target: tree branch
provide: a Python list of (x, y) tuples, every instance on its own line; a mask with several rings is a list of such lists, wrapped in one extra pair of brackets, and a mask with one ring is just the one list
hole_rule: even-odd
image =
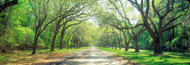
[(119, 28), (117, 25), (116, 28), (120, 30), (125, 29), (131, 29), (141, 26), (143, 26), (143, 24), (137, 24), (136, 26), (132, 27), (127, 27)]
[(156, 8), (154, 4), (154, 0), (152, 0), (152, 5), (153, 9), (160, 19), (161, 16), (160, 14), (156, 9)]
[[(174, 8), (170, 9), (170, 0), (168, 0), (167, 9), (166, 13), (162, 16), (161, 17), (161, 18), (165, 18), (173, 9)], [(173, 6), (175, 4), (172, 4), (172, 8)]]
[(147, 31), (145, 30), (147, 29), (142, 27), (140, 31), (137, 33), (136, 37), (139, 37), (141, 33), (144, 33), (142, 32)]
[(18, 4), (18, 0), (15, 0), (8, 2), (0, 6), (0, 13), (5, 9), (11, 6)]
[(58, 16), (46, 24), (43, 28), (39, 33), (42, 33), (48, 25), (60, 17), (64, 16), (65, 15), (62, 15)]
[(179, 23), (171, 27), (165, 29), (162, 31), (167, 31), (172, 29), (181, 24), (183, 23)]
[(151, 21), (151, 25), (152, 23), (154, 30), (155, 28), (155, 33), (157, 30), (155, 23), (151, 20), (153, 19), (149, 18), (147, 18)]
[(181, 15), (171, 20), (165, 25), (164, 26), (163, 28), (167, 27), (168, 25), (176, 20), (182, 16), (182, 13)]
[[(149, 0), (147, 0), (147, 4), (146, 13), (145, 11), (146, 16), (144, 17), (148, 18), (148, 16), (150, 5), (149, 4)], [(143, 10), (143, 9), (142, 8), (142, 10)]]
[(74, 25), (77, 25), (83, 22), (83, 20), (81, 21), (80, 22), (68, 25), (65, 29), (66, 29)]

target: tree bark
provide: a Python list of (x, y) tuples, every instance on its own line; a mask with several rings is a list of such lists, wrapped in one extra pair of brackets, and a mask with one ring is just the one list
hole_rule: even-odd
[(73, 36), (70, 47), (72, 50), (72, 46), (74, 35)]
[(4, 46), (5, 48), (4, 44), (2, 47), (4, 47), (0, 49), (2, 53), (5, 53), (6, 52)]
[(70, 48), (72, 49), (72, 43), (74, 42), (71, 42)]
[[(68, 40), (67, 38), (67, 49), (69, 49), (69, 41), (71, 37), (70, 35)], [(71, 43), (72, 45), (72, 42)]]
[(74, 38), (74, 48), (77, 48), (75, 47), (76, 43), (76, 40)]
[(54, 51), (54, 47), (56, 39), (58, 32), (55, 32), (54, 34), (52, 43), (50, 51)]
[(117, 49), (117, 44), (115, 39), (114, 38), (115, 49)]
[(129, 43), (127, 43), (126, 46), (125, 51), (128, 51)]
[(126, 35), (124, 31), (122, 31), (124, 35), (125, 47), (125, 51), (128, 51), (129, 42), (128, 44), (127, 41)]
[(163, 54), (161, 49), (159, 39), (155, 40), (154, 41), (154, 55), (161, 54)]
[(77, 42), (76, 47), (77, 49), (78, 47), (78, 43), (80, 42)]
[(64, 30), (62, 33), (61, 31), (61, 35), (60, 44), (60, 49), (63, 49), (63, 40), (65, 33), (64, 35)]
[(112, 42), (111, 48), (113, 49), (114, 45), (113, 47), (114, 42)]
[(135, 45), (135, 52), (139, 52), (138, 40), (138, 38), (136, 38), (134, 39)]
[(32, 54), (36, 54), (37, 45), (38, 35), (36, 32), (34, 40), (33, 50)]
[(2, 53), (6, 52), (5, 49), (2, 49), (1, 51)]
[(14, 0), (9, 2), (6, 2), (6, 0), (5, 1), (6, 3), (2, 5), (0, 5), (0, 13), (5, 9), (11, 6), (18, 4), (18, 0)]
[(67, 49), (69, 49), (69, 38), (67, 41)]
[(120, 32), (120, 37), (119, 44), (119, 48), (121, 51), (121, 30)]

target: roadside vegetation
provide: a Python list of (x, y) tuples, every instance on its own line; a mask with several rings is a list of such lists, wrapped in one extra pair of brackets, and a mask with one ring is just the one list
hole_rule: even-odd
[(0, 65), (9, 64), (7, 65), (12, 64), (39, 64), (51, 62), (60, 61), (61, 58), (66, 57), (71, 54), (75, 52), (80, 51), (80, 50), (88, 48), (89, 47), (80, 47), (82, 48), (73, 49), (75, 48), (71, 49), (68, 49), (68, 50), (65, 48), (61, 49), (61, 50), (57, 48), (56, 47), (55, 51), (49, 51), (49, 49), (38, 49), (37, 52), (40, 52), (34, 55), (31, 55), (32, 50), (18, 51), (9, 51), (6, 53), (0, 53)]
[(128, 59), (141, 64), (144, 65), (189, 65), (190, 63), (190, 53), (186, 53), (172, 52), (164, 52), (166, 51), (162, 52), (165, 54), (161, 55), (153, 55), (153, 50), (140, 50), (140, 52), (135, 52), (134, 53), (135, 49), (130, 49), (127, 51), (126, 52), (124, 48), (120, 49), (122, 50), (117, 49), (113, 49), (101, 47), (97, 47), (102, 50), (107, 51), (114, 53), (115, 53), (115, 55), (122, 57), (125, 59)]

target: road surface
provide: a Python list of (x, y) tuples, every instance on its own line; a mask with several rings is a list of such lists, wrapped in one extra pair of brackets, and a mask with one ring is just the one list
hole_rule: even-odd
[(124, 60), (116, 58), (113, 56), (113, 53), (103, 51), (93, 46), (89, 48), (75, 53), (71, 56), (65, 59), (63, 60), (65, 61), (57, 62), (50, 63), (47, 65), (137, 65), (134, 63), (130, 62), (130, 60)]

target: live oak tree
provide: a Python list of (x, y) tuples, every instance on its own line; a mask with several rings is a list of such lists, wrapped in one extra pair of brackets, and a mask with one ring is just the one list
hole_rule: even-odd
[[(114, 27), (116, 30), (118, 25), (119, 26), (123, 24), (123, 21), (122, 21), (116, 18), (118, 17), (112, 12), (106, 12), (106, 13), (99, 16), (98, 19), (99, 17), (98, 21), (100, 24), (100, 26), (104, 26), (107, 25), (111, 27)], [(127, 37), (127, 32), (126, 34), (127, 31), (126, 30), (118, 29), (119, 30), (122, 32), (124, 37), (122, 38), (124, 38), (125, 46), (125, 51), (127, 51), (130, 43), (132, 41), (131, 38), (132, 37)], [(111, 48), (113, 46), (113, 42), (111, 45)], [(113, 40), (112, 36), (110, 40)], [(116, 40), (112, 41), (114, 42)], [(108, 26), (107, 28), (109, 29)], [(111, 36), (113, 35), (108, 35)], [(106, 33), (105, 32), (105, 34), (106, 34)], [(112, 34), (115, 35), (113, 37), (116, 35)]]
[[(146, 30), (142, 25), (139, 20), (137, 23), (136, 25), (135, 23), (134, 27), (132, 23), (131, 24), (131, 19), (130, 19), (128, 14), (127, 16), (128, 11), (127, 13), (126, 10), (127, 6), (126, 8), (123, 3), (125, 1), (118, 0), (120, 5), (121, 6), (117, 6), (116, 3), (118, 1), (114, 1), (110, 0), (109, 1), (114, 7), (114, 8), (118, 14), (119, 14), (123, 21), (124, 21), (125, 25), (123, 28), (121, 28), (122, 26), (119, 27), (118, 25), (115, 26), (116, 28), (121, 30), (126, 29), (130, 37), (134, 40), (135, 44), (135, 52), (139, 52), (138, 39), (141, 33), (145, 31)], [(136, 29), (133, 29), (139, 26), (142, 26), (140, 30)], [(126, 46), (128, 47), (130, 42), (125, 42), (127, 43)], [(126, 52), (128, 49), (129, 48), (126, 48)], [(122, 31), (123, 33), (124, 35), (124, 31)], [(130, 31), (131, 29), (131, 33)], [(126, 21), (128, 22), (125, 22)]]
[(70, 37), (71, 39), (72, 35), (74, 35), (74, 33), (80, 28), (76, 28), (74, 29), (69, 31), (66, 38), (67, 38), (67, 41), (66, 48), (69, 49), (69, 45)]
[(66, 1), (61, 0), (60, 3), (60, 5), (55, 5), (58, 7), (59, 6), (60, 7), (59, 12), (58, 14), (62, 14), (65, 16), (63, 16), (58, 20), (56, 21), (55, 26), (54, 34), (52, 43), (51, 47), (51, 51), (54, 51), (54, 47), (57, 36), (57, 34), (58, 34), (61, 27), (63, 27), (62, 31), (63, 30), (61, 33), (62, 33), (61, 36), (60, 45), (60, 49), (64, 48), (63, 47), (63, 43), (64, 31), (71, 26), (79, 24), (84, 21), (81, 21), (76, 24), (77, 23), (73, 24), (67, 26), (68, 21), (69, 22), (72, 22), (74, 20), (78, 17), (82, 15), (84, 13), (80, 13), (82, 9), (86, 8), (84, 7), (79, 8), (81, 7), (77, 7), (81, 5), (78, 5), (82, 3), (74, 3), (74, 4), (75, 5), (71, 6), (68, 4), (73, 4), (73, 2), (71, 1), (72, 2), (65, 0)]
[(70, 27), (67, 31), (69, 30), (71, 31), (66, 33), (68, 34), (66, 38), (67, 38), (67, 46), (66, 44), (67, 48), (68, 50), (69, 48), (69, 44), (70, 46), (70, 48), (78, 48), (83, 46), (87, 46), (91, 43), (89, 43), (89, 38), (90, 40), (91, 35), (88, 34), (92, 34), (87, 32), (90, 32), (87, 27), (88, 25), (88, 24), (83, 22), (82, 24), (81, 22), (81, 24)]
[[(84, 20), (82, 21), (78, 21), (78, 23), (68, 24), (69, 22), (73, 22), (74, 19), (75, 21), (75, 19), (83, 17), (83, 18), (86, 17), (88, 12), (87, 12), (89, 8), (90, 7), (92, 6), (90, 5), (96, 2), (96, 0), (93, 0), (89, 2), (89, 0), (79, 1), (75, 0), (78, 1), (74, 3), (74, 5), (70, 6), (72, 5), (68, 5), (72, 3), (66, 3), (69, 4), (65, 6), (70, 9), (65, 9), (65, 14), (69, 16), (65, 17), (65, 20), (62, 27), (60, 39), (60, 49), (64, 48), (63, 47), (63, 40), (65, 32), (68, 28), (74, 25), (77, 25), (81, 23), (82, 22), (84, 22)], [(87, 10), (84, 10), (85, 9)]]
[(117, 38), (119, 43), (119, 50), (121, 50), (122, 37), (121, 38), (121, 31), (119, 31), (120, 33), (117, 34)]
[[(150, 0), (141, 0), (140, 4), (139, 1), (135, 0), (128, 0), (140, 13), (142, 17), (143, 21), (143, 24), (148, 31), (152, 38), (153, 38), (154, 44), (154, 54), (163, 54), (161, 48), (160, 43), (161, 39), (160, 39), (164, 31), (166, 31), (172, 29), (181, 24), (181, 22), (176, 24), (175, 25), (170, 27), (171, 26), (167, 26), (182, 16), (184, 14), (180, 14), (180, 12), (185, 10), (186, 9), (190, 7), (188, 6), (184, 8), (185, 7), (181, 7), (179, 6), (186, 5), (187, 5), (187, 3), (181, 4), (180, 5), (177, 3), (183, 0), (167, 0), (167, 1), (165, 0), (159, 1), (159, 5), (158, 6), (160, 7), (155, 6), (155, 4), (154, 0), (152, 0), (152, 8), (150, 5)], [(158, 22), (155, 22), (151, 20), (152, 17), (156, 17), (158, 18)], [(151, 9), (153, 9), (153, 12), (156, 14), (151, 17), (150, 15), (149, 17)], [(175, 17), (168, 17), (168, 15), (171, 13), (175, 15)], [(146, 4), (146, 5), (143, 4), (147, 3)], [(151, 23), (151, 25), (148, 24)], [(166, 5), (163, 5), (164, 4)], [(168, 19), (169, 18), (169, 21)]]
[[(34, 25), (35, 37), (34, 39), (33, 50), (32, 54), (36, 54), (37, 44), (38, 39), (41, 33), (45, 30), (47, 26), (58, 19), (64, 15), (59, 14), (61, 15), (55, 16), (49, 13), (50, 12), (53, 10), (49, 10), (49, 7), (53, 4), (49, 2), (51, 1), (50, 0), (46, 0), (40, 1), (42, 0), (36, 0), (34, 1), (28, 0), (32, 8), (35, 19), (35, 21), (33, 25)], [(48, 18), (51, 17), (53, 18)]]

